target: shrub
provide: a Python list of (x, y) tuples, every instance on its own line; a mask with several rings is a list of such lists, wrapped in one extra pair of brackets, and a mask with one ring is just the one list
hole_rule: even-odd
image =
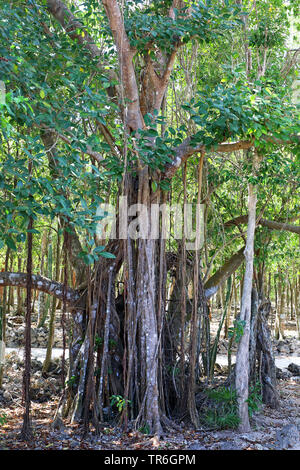
[(7, 421), (7, 416), (4, 414), (0, 414), (0, 425), (2, 425), (6, 423)]
[(210, 389), (205, 392), (207, 396), (209, 401), (209, 408), (203, 416), (204, 423), (210, 427), (217, 429), (235, 428), (239, 425), (240, 421), (237, 411), (237, 402), (236, 391), (232, 388), (220, 387), (216, 389)]

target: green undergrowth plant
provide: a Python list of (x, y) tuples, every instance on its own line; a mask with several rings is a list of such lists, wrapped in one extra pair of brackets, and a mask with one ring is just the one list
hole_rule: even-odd
[(0, 426), (5, 424), (7, 421), (7, 416), (4, 414), (0, 414)]
[(119, 413), (123, 412), (125, 408), (131, 405), (131, 401), (130, 400), (126, 400), (120, 395), (112, 395), (110, 398), (110, 402), (111, 406), (116, 406), (119, 412)]
[[(227, 387), (223, 386), (213, 389), (209, 389), (205, 392), (208, 399), (208, 406), (206, 406), (206, 412), (203, 414), (202, 419), (204, 423), (211, 428), (216, 429), (236, 429), (240, 423), (237, 406), (237, 397), (236, 390), (232, 387)], [(247, 400), (249, 416), (252, 417), (254, 413), (260, 411), (262, 402), (261, 389), (260, 381), (249, 387), (249, 395)]]
[(247, 398), (249, 415), (251, 418), (255, 412), (259, 412), (261, 410), (262, 404), (262, 403), (261, 382), (256, 382), (255, 384), (250, 387), (248, 399)]
[(143, 434), (149, 435), (150, 433), (150, 428), (148, 424), (144, 424), (143, 426), (138, 429), (140, 433), (141, 432)]
[(208, 398), (209, 404), (208, 408), (206, 412), (202, 417), (204, 424), (214, 429), (218, 429), (237, 428), (240, 422), (237, 411), (237, 400), (236, 391), (232, 388), (228, 388), (223, 386), (215, 389), (209, 389), (205, 392)]

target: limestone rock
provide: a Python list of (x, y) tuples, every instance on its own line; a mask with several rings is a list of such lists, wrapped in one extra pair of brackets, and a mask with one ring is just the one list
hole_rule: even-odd
[(288, 380), (292, 375), (292, 373), (288, 370), (284, 368), (282, 369), (276, 367), (276, 378), (280, 380)]
[(277, 440), (277, 447), (281, 450), (291, 449), (295, 449), (295, 447), (299, 447), (300, 443), (300, 435), (298, 426), (295, 424), (289, 424), (285, 426), (279, 431), (278, 430), (276, 434)]
[(206, 450), (206, 447), (202, 445), (198, 442), (194, 442), (194, 443), (190, 445), (187, 449), (188, 450), (195, 450), (197, 451), (202, 450)]
[(292, 374), (294, 376), (300, 376), (300, 366), (296, 364), (292, 363), (290, 365), (289, 363), (288, 369)]

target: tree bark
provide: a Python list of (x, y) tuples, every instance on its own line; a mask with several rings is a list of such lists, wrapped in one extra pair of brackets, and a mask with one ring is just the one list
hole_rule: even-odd
[[(51, 280), (39, 275), (32, 274), (31, 279), (32, 284), (32, 288), (46, 293), (59, 299), (59, 300), (63, 300), (63, 284), (59, 282)], [(23, 273), (1, 272), (0, 275), (0, 286), (14, 286), (24, 288), (26, 288), (27, 274)], [(78, 301), (79, 303), (81, 297), (80, 292), (74, 289), (68, 287), (67, 289), (66, 296), (67, 304), (74, 306)]]
[(250, 329), (251, 307), (251, 298), (253, 274), (254, 246), (254, 242), (256, 219), (256, 209), (257, 197), (255, 188), (252, 184), (248, 184), (248, 216), (247, 239), (245, 251), (245, 271), (242, 296), (241, 311), (239, 320), (244, 322), (244, 330), (243, 335), (238, 346), (236, 361), (236, 386), (238, 406), (238, 412), (240, 420), (239, 431), (246, 432), (250, 431), (250, 427), (248, 411), (248, 404), (246, 400), (248, 399), (249, 373), (249, 351)]

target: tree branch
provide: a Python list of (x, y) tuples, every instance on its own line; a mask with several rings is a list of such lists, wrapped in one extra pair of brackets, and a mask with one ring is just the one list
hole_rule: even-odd
[[(49, 279), (39, 275), (32, 275), (32, 288), (46, 293), (55, 297), (61, 300), (64, 300), (64, 284)], [(26, 288), (27, 284), (27, 273), (0, 272), (0, 286), (13, 286), (17, 287)], [(72, 305), (76, 303), (80, 299), (80, 295), (78, 291), (74, 289), (67, 287), (66, 292), (66, 298), (67, 304)]]
[[(294, 233), (300, 234), (300, 226), (293, 225), (291, 224), (263, 219), (260, 219), (257, 223), (272, 230), (288, 231)], [(228, 226), (243, 224), (247, 223), (248, 219), (248, 215), (244, 215), (230, 220), (223, 225), (226, 227), (230, 227)]]
[[(96, 45), (94, 40), (87, 32), (85, 27), (81, 21), (77, 19), (61, 0), (47, 0), (47, 7), (49, 11), (53, 16), (62, 26), (70, 38), (80, 44), (90, 53), (93, 58), (99, 58), (103, 56), (101, 49)], [(103, 73), (109, 75), (110, 80), (115, 81), (117, 80), (117, 74), (112, 70), (104, 70), (102, 62), (99, 60), (96, 67)], [(114, 98), (114, 94), (111, 90), (111, 88), (107, 88), (108, 95), (112, 98)], [(78, 33), (78, 30), (82, 31), (83, 35)], [(48, 35), (49, 33), (45, 30)]]
[[(85, 150), (80, 149), (82, 148), (77, 148), (77, 150), (92, 157), (92, 159), (98, 162), (99, 163), (103, 164), (104, 158), (101, 154), (97, 152), (92, 150), (92, 148), (88, 145), (87, 145)], [(60, 133), (59, 133), (54, 129), (50, 129), (43, 126), (39, 126), (46, 132), (50, 132), (54, 133), (57, 137), (66, 143), (71, 146), (72, 145), (72, 141), (66, 136)]]
[[(200, 143), (196, 146), (192, 146), (191, 143), (192, 137), (187, 137), (180, 145), (173, 149), (174, 160), (166, 165), (166, 169), (164, 173), (164, 178), (171, 178), (182, 164), (191, 156), (195, 154), (200, 152), (205, 151), (205, 145)], [(244, 149), (248, 149), (253, 146), (253, 141), (242, 141), (238, 142), (219, 144), (215, 152), (232, 152), (238, 150)]]
[(126, 33), (123, 19), (117, 0), (102, 0), (103, 5), (107, 15), (118, 53), (121, 73), (121, 81), (124, 88), (124, 98), (127, 102), (127, 110), (126, 123), (130, 129), (135, 130), (143, 128), (144, 124), (140, 108), (139, 94), (137, 85), (133, 60), (136, 50), (131, 47)]
[(228, 260), (224, 264), (204, 285), (205, 295), (208, 300), (211, 297), (217, 292), (219, 288), (226, 280), (229, 277), (236, 271), (245, 259), (244, 254), (245, 247), (243, 247)]
[[(196, 146), (192, 146), (191, 143), (193, 136), (187, 138), (178, 146), (173, 149), (172, 153), (174, 157), (172, 162), (167, 164), (165, 168), (166, 168), (163, 174), (164, 178), (171, 178), (184, 162), (191, 156), (197, 153), (204, 151), (209, 152), (203, 143), (201, 143)], [(214, 151), (214, 152), (223, 153), (231, 152), (239, 150), (246, 150), (254, 146), (254, 140), (239, 141), (230, 143), (224, 143), (218, 144)], [(289, 141), (281, 140), (272, 136), (262, 136), (261, 138), (266, 141), (279, 145), (287, 145), (295, 143), (300, 141), (300, 135), (293, 135)]]
[(299, 48), (295, 50), (292, 56), (293, 57), (290, 57), (290, 53), (288, 53), (286, 62), (283, 66), (280, 72), (281, 76), (282, 74), (282, 79), (285, 80), (285, 79), (292, 68), (296, 65), (300, 52), (300, 48)]

